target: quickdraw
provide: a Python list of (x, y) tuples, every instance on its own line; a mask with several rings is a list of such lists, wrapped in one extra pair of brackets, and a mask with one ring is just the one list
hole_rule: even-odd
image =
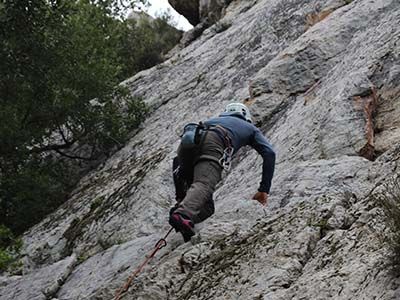
[(227, 130), (222, 126), (216, 124), (215, 128), (218, 131), (222, 134), (222, 137), (224, 142), (225, 148), (222, 156), (219, 160), (220, 165), (222, 166), (225, 171), (229, 171), (231, 166), (231, 162), (234, 151), (234, 148), (233, 148), (231, 139), (228, 134)]
[(231, 161), (234, 150), (232, 147), (228, 147), (224, 149), (223, 155), (219, 161), (220, 165), (222, 166), (225, 171), (229, 171), (231, 166)]
[(155, 255), (160, 249), (164, 248), (167, 244), (166, 239), (171, 232), (172, 232), (173, 228), (171, 227), (166, 235), (157, 242), (153, 250), (150, 254), (138, 268), (129, 276), (127, 281), (126, 282), (121, 288), (116, 291), (116, 294), (114, 300), (120, 300), (125, 292), (128, 290), (133, 280), (143, 269)]

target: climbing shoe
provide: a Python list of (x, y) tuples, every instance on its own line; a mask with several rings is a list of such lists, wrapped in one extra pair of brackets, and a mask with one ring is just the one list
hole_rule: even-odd
[(193, 222), (188, 217), (183, 215), (175, 212), (171, 214), (169, 219), (169, 223), (176, 231), (181, 233), (185, 242), (186, 242), (190, 241), (191, 237), (195, 235)]
[(179, 208), (179, 204), (177, 203), (172, 207), (170, 209), (169, 214), (170, 216), (174, 213), (177, 208)]

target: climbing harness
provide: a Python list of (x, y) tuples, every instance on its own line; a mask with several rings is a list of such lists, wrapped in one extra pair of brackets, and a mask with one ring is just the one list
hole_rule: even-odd
[[(225, 171), (229, 171), (231, 166), (231, 161), (234, 151), (231, 140), (227, 131), (225, 128), (219, 125), (206, 125), (200, 121), (199, 124), (195, 123), (190, 123), (185, 126), (183, 132), (180, 136), (181, 139), (180, 148), (181, 157), (183, 162), (188, 161), (192, 167), (200, 160), (204, 159), (214, 161), (221, 165), (221, 166)], [(216, 132), (223, 142), (225, 147), (221, 158), (218, 158), (211, 155), (200, 155), (199, 153), (206, 136), (209, 131), (213, 131)], [(179, 168), (173, 171), (175, 172), (179, 172)]]
[(126, 282), (121, 288), (117, 290), (114, 300), (119, 300), (121, 299), (123, 294), (128, 290), (133, 280), (143, 269), (155, 255), (160, 249), (164, 248), (167, 244), (166, 239), (173, 229), (173, 227), (171, 227), (165, 236), (158, 241), (155, 246), (153, 250), (150, 254), (138, 268), (129, 276), (127, 281)]

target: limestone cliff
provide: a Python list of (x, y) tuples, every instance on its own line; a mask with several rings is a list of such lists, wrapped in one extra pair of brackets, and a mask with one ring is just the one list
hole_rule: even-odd
[(226, 8), (232, 0), (168, 0), (171, 6), (179, 13), (186, 17), (191, 24), (195, 26), (202, 22), (213, 23), (219, 20), (224, 13)]
[(142, 96), (153, 110), (143, 125), (127, 145), (81, 181), (66, 204), (24, 235), (24, 276), (0, 277), (0, 299), (111, 299), (115, 292), (168, 228), (167, 219), (168, 211), (174, 200), (171, 172), (171, 161), (179, 141), (176, 133), (185, 123), (199, 121), (217, 115), (229, 101), (246, 99), (257, 123), (277, 150), (277, 166), (268, 206), (265, 211), (254, 201), (249, 200), (258, 187), (261, 171), (261, 158), (251, 148), (238, 152), (234, 166), (219, 185), (215, 195), (216, 214), (198, 227), (198, 233), (191, 243), (184, 244), (180, 235), (173, 233), (167, 246), (135, 281), (124, 299), (396, 299), (400, 299), (399, 280), (390, 274), (386, 265), (388, 252), (378, 237), (384, 225), (371, 194), (388, 178), (398, 172), (400, 125), (400, 2), (396, 0), (238, 0), (229, 2), (221, 19), (207, 29), (195, 40), (162, 64), (140, 73), (124, 82), (134, 95)]
[(195, 26), (196, 25), (200, 22), (199, 11), (199, 0), (189, 0), (185, 1), (179, 0), (168, 0), (169, 4), (179, 13), (183, 15), (191, 24)]

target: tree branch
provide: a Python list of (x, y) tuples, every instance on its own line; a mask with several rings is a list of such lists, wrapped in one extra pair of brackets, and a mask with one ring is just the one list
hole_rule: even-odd
[(76, 155), (70, 155), (65, 153), (60, 150), (55, 150), (56, 152), (62, 156), (72, 159), (76, 159), (83, 160), (91, 161), (95, 160), (94, 158), (90, 157), (83, 157)]
[(62, 144), (49, 145), (41, 147), (37, 147), (30, 150), (29, 153), (40, 153), (48, 151), (55, 151), (63, 149), (66, 149), (70, 147), (74, 144), (76, 140), (74, 140), (66, 143)]
[(58, 130), (64, 142), (64, 143), (68, 143), (67, 139), (66, 138), (63, 130), (62, 130), (60, 125), (58, 123), (57, 128), (58, 126)]

